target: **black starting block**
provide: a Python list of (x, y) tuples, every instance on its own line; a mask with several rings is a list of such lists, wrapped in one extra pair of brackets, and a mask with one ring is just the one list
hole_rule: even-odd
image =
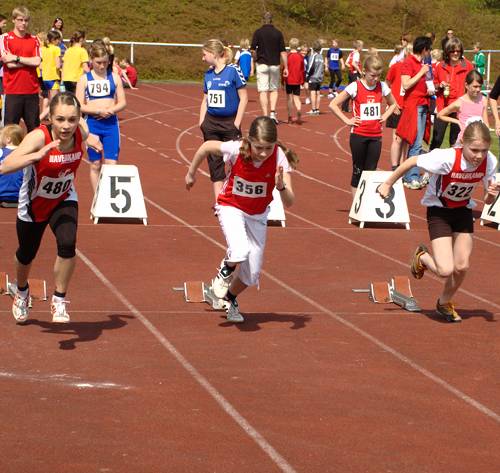
[(352, 289), (352, 292), (357, 293), (368, 293), (370, 301), (377, 303), (393, 303), (410, 312), (418, 312), (422, 311), (412, 293), (409, 278), (405, 276), (395, 276), (391, 278), (390, 282), (374, 282), (370, 283), (370, 287), (365, 289)]
[(185, 301), (189, 303), (206, 303), (211, 306), (215, 310), (226, 310), (229, 303), (222, 299), (217, 298), (213, 292), (212, 285), (209, 285), (201, 281), (189, 281), (184, 283), (183, 287), (173, 287), (174, 291), (184, 292)]

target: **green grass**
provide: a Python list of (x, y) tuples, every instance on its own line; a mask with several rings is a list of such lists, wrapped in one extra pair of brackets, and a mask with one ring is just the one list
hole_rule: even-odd
[[(123, 0), (119, 2), (71, 1), (61, 4), (39, 0), (33, 0), (27, 4), (32, 14), (31, 30), (35, 32), (48, 30), (56, 16), (63, 16), (65, 23), (64, 33), (67, 38), (77, 29), (85, 29), (88, 38), (108, 36), (115, 40), (158, 42), (201, 43), (212, 37), (222, 38), (233, 44), (238, 44), (241, 38), (250, 38), (254, 30), (260, 26), (263, 10), (268, 9), (274, 13), (274, 24), (284, 32), (286, 42), (293, 36), (310, 43), (318, 37), (328, 39), (337, 37), (342, 47), (350, 47), (354, 39), (364, 39), (366, 47), (374, 46), (384, 49), (392, 49), (403, 31), (417, 36), (429, 31), (436, 31), (438, 43), (448, 27), (452, 26), (465, 45), (466, 49), (470, 49), (474, 41), (480, 41), (485, 49), (498, 48), (498, 32), (500, 28), (500, 10), (495, 6), (499, 2), (480, 0), (421, 0), (414, 2), (407, 0), (366, 0), (361, 3), (357, 0), (225, 0), (166, 0), (159, 2), (148, 0)], [(201, 61), (200, 51), (196, 49), (179, 48), (136, 47), (136, 63), (141, 78), (158, 79), (199, 79), (205, 67)], [(8, 0), (1, 3), (0, 12), (8, 16), (18, 1)], [(500, 54), (496, 54), (493, 66), (496, 75), (500, 69)], [(128, 48), (118, 46), (117, 55), (128, 55)], [(383, 59), (390, 59), (388, 53)]]

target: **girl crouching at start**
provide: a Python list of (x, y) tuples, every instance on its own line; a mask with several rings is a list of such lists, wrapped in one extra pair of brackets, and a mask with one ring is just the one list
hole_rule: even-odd
[(418, 279), (422, 278), (425, 271), (429, 270), (445, 280), (444, 288), (436, 303), (437, 313), (449, 322), (460, 322), (462, 319), (455, 309), (452, 299), (464, 280), (468, 268), (473, 245), (473, 222), (472, 209), (476, 204), (471, 198), (477, 183), (482, 182), (486, 191), (484, 198), (485, 204), (492, 204), (499, 194), (500, 185), (495, 182), (496, 158), (489, 150), (491, 139), (488, 127), (483, 122), (473, 122), (465, 128), (462, 139), (463, 147), (444, 149), (435, 149), (428, 153), (411, 157), (398, 167), (384, 183), (379, 186), (378, 192), (384, 199), (388, 196), (393, 184), (411, 168), (417, 166), (430, 173), (430, 181), (421, 203), (427, 208), (427, 221), (431, 241), (432, 253), (422, 244), (417, 247), (411, 260), (411, 274)]
[(227, 321), (239, 323), (245, 321), (238, 308), (237, 296), (249, 286), (258, 285), (263, 259), (267, 230), (267, 217), (274, 187), (279, 191), (284, 205), (288, 207), (294, 203), (295, 197), (292, 186), (291, 172), (296, 166), (298, 159), (294, 152), (285, 148), (277, 139), (277, 127), (270, 117), (260, 116), (251, 123), (248, 137), (238, 141), (207, 141), (196, 152), (185, 179), (188, 191), (195, 183), (196, 171), (208, 154), (219, 154), (230, 169), (217, 199), (217, 215), (227, 243), (227, 251), (212, 286), (215, 296), (228, 301)]

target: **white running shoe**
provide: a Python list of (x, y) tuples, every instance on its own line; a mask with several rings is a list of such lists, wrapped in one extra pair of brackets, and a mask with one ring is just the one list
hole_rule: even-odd
[(234, 273), (234, 269), (230, 272), (227, 271), (227, 267), (224, 260), (221, 263), (219, 270), (215, 278), (212, 283), (212, 289), (215, 296), (220, 299), (223, 299), (226, 295), (229, 289)]
[(305, 100), (305, 104), (310, 104), (311, 102), (310, 98), (306, 98)]
[(17, 322), (26, 322), (29, 316), (29, 294), (26, 298), (21, 297), (17, 292), (13, 302), (12, 309), (12, 313), (14, 317)]
[(58, 302), (52, 300), (51, 305), (52, 323), (70, 323), (70, 317), (66, 310), (66, 305), (70, 302), (65, 300)]
[(226, 310), (227, 314), (226, 319), (230, 322), (236, 323), (240, 323), (244, 322), (244, 318), (240, 313), (238, 304), (235, 300), (235, 302), (230, 302), (228, 309)]
[(270, 112), (269, 118), (274, 121), (274, 122), (277, 126), (279, 122), (278, 121), (276, 112)]

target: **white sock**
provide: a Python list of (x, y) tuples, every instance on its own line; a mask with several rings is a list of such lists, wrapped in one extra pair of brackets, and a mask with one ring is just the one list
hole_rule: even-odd
[(52, 302), (57, 303), (59, 303), (64, 302), (65, 298), (64, 297), (60, 297), (55, 295), (52, 295)]

